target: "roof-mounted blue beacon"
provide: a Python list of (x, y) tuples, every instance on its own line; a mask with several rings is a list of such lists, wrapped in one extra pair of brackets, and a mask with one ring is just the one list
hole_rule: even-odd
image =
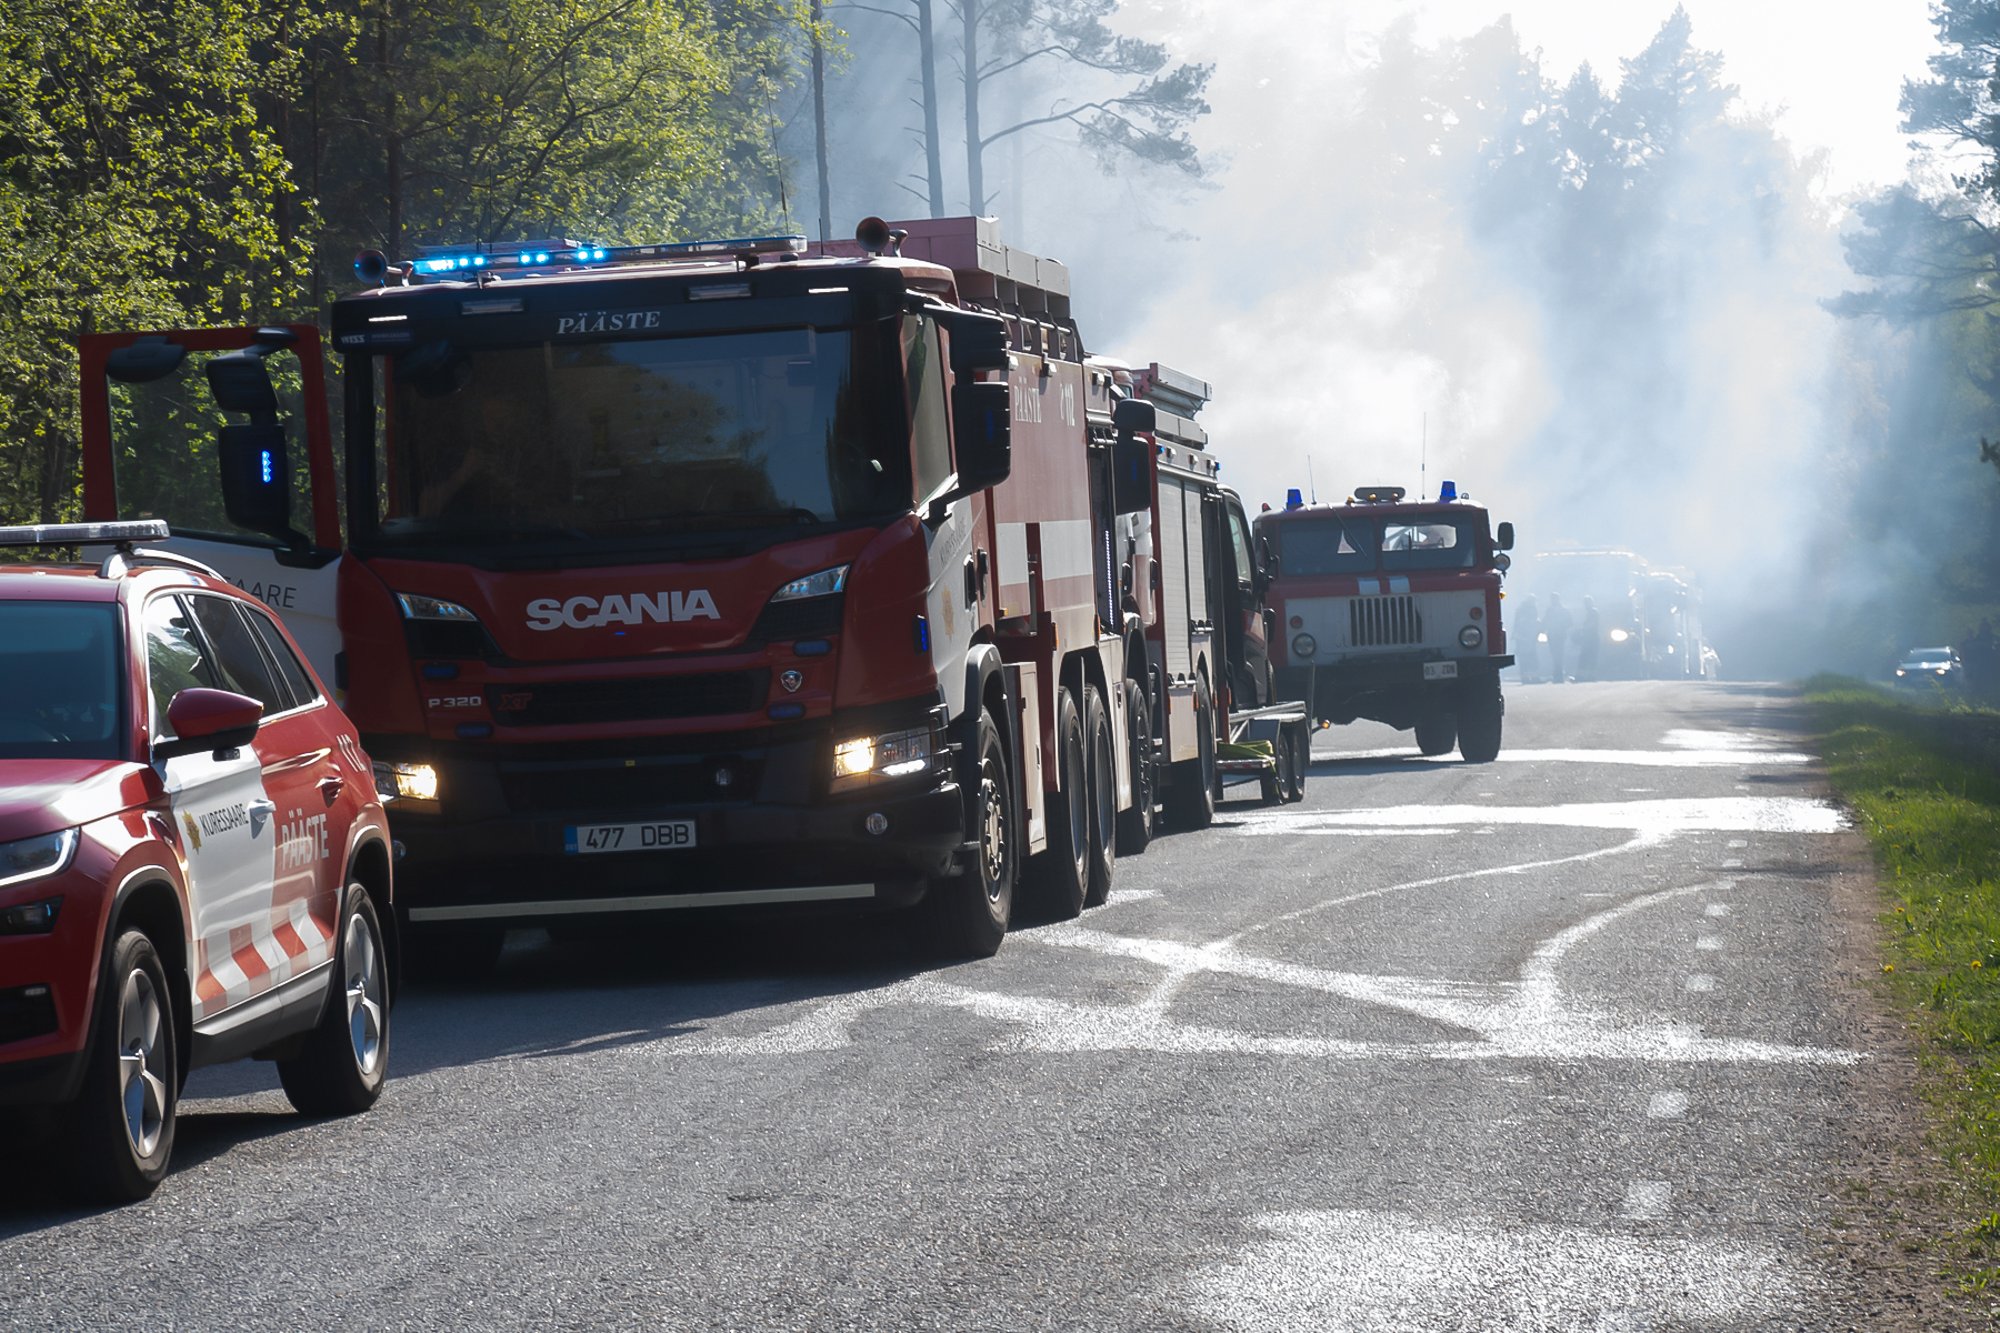
[(1285, 506), (1287, 510), (1299, 509), (1305, 505), (1301, 488), (1288, 488)]
[(1441, 484), (1438, 500), (1442, 502), (1451, 502), (1458, 500), (1458, 493), (1454, 482), (1450, 480), (1443, 480)]

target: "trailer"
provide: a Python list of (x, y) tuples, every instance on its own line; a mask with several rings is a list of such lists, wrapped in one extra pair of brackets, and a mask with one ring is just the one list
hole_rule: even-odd
[(1305, 701), (1293, 701), (1230, 716), (1231, 736), (1217, 764), (1223, 787), (1257, 781), (1262, 805), (1302, 802), (1310, 758), (1310, 742), (1313, 724)]

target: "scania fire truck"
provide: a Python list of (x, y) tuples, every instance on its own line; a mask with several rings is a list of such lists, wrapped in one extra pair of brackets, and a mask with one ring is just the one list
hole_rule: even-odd
[(1402, 486), (1360, 487), (1341, 505), (1305, 504), (1295, 488), (1283, 509), (1259, 514), (1256, 534), (1269, 545), (1277, 564), (1269, 600), (1278, 630), (1273, 647), (1279, 695), (1304, 702), (1321, 722), (1345, 724), (1364, 717), (1401, 729), (1414, 729), (1422, 753), (1437, 757), (1457, 746), (1467, 762), (1491, 762), (1500, 750), (1503, 710), (1499, 671), (1512, 663), (1501, 618), (1501, 584), (1514, 534), (1509, 522), (1490, 533), (1487, 512), (1459, 495), (1448, 480), (1435, 501), (1407, 501)]
[(88, 513), (170, 518), (179, 541), (278, 608), (339, 688), (395, 801), (400, 901), (414, 932), (454, 930), (459, 958), (491, 957), (505, 928), (668, 909), (824, 902), (919, 907), (935, 947), (960, 956), (992, 953), (1012, 919), (1018, 879), (1050, 915), (1072, 915), (1109, 894), (1120, 815), (1133, 809), (1137, 681), (1114, 553), (1116, 460), (1133, 473), (1152, 448), (1153, 408), (1086, 364), (1063, 265), (1004, 245), (991, 218), (864, 224), (855, 241), (809, 247), (800, 237), (614, 248), (567, 239), (436, 249), (399, 264), (370, 252), (356, 266), (368, 286), (332, 307), (332, 345), (342, 358), (342, 447), (331, 442), (317, 330), (302, 326), (96, 336), (83, 340)]

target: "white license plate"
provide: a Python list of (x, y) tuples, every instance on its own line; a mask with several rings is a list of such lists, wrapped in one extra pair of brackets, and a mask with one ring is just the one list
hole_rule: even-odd
[(1457, 663), (1448, 662), (1433, 662), (1424, 664), (1423, 672), (1425, 680), (1454, 679), (1457, 675)]
[(696, 825), (691, 819), (571, 826), (565, 829), (565, 852), (572, 855), (620, 852), (687, 849), (696, 846)]

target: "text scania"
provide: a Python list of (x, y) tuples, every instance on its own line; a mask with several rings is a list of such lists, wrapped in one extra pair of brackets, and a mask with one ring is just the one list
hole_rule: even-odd
[(562, 600), (551, 598), (533, 600), (527, 605), (528, 627), (541, 632), (565, 627), (578, 629), (614, 625), (634, 625), (648, 622), (663, 623), (721, 619), (710, 593), (704, 588), (684, 592), (675, 590), (652, 594), (611, 595), (604, 597), (577, 596)]

